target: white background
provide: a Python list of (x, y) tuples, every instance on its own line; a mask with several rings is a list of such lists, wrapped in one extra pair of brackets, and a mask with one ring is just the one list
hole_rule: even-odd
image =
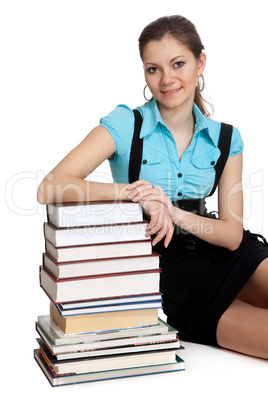
[[(267, 8), (264, 0), (219, 2), (211, 0), (130, 1), (124, 0), (102, 1), (80, 0), (14, 1), (1, 1), (0, 12), (1, 61), (0, 65), (1, 153), (1, 179), (2, 189), (1, 206), (1, 261), (1, 368), (1, 388), (11, 396), (19, 391), (25, 397), (35, 397), (42, 401), (63, 399), (69, 401), (80, 398), (117, 401), (158, 400), (165, 398), (185, 401), (197, 399), (203, 401), (266, 400), (267, 362), (226, 351), (197, 345), (185, 344), (186, 349), (179, 354), (187, 361), (185, 373), (134, 378), (52, 389), (33, 359), (33, 349), (37, 347), (34, 327), (37, 316), (48, 313), (48, 300), (39, 286), (38, 269), (44, 247), (42, 224), (46, 218), (44, 207), (37, 204), (36, 191), (41, 180), (95, 125), (119, 103), (126, 103), (132, 107), (142, 104), (144, 82), (142, 65), (138, 53), (138, 37), (143, 27), (153, 20), (164, 15), (182, 14), (194, 22), (204, 43), (207, 55), (207, 67), (204, 73), (210, 97), (215, 107), (214, 119), (235, 125), (240, 129), (245, 143), (243, 180), (245, 192), (245, 225), (253, 230), (268, 236), (268, 221), (264, 206), (268, 203), (267, 186), (268, 169), (267, 154), (267, 96), (268, 90), (267, 67)], [(94, 176), (95, 180), (111, 181), (108, 165), (104, 163)]]

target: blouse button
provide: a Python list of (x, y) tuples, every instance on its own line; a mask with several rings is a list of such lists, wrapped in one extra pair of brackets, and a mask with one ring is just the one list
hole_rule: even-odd
[(147, 160), (145, 158), (142, 162), (143, 164), (147, 164)]
[(181, 194), (183, 193), (179, 192), (176, 194), (180, 197), (183, 195)]
[(196, 241), (192, 239), (191, 238), (188, 242), (187, 248), (190, 250), (195, 250), (196, 248)]
[(182, 176), (181, 172), (180, 174), (179, 172), (177, 176), (179, 177), (177, 178), (179, 178), (183, 177)]
[(211, 161), (211, 164), (212, 166), (215, 165), (215, 161)]

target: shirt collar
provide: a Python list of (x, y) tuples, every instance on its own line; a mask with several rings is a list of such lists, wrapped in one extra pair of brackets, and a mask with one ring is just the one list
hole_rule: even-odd
[(193, 107), (193, 113), (195, 117), (195, 128), (194, 135), (201, 132), (201, 131), (205, 133), (212, 141), (214, 146), (217, 147), (217, 134), (215, 131), (215, 126), (210, 118), (202, 114), (202, 113), (196, 104), (194, 102)]
[[(158, 104), (154, 97), (153, 100), (143, 105), (140, 109), (142, 112), (143, 118), (143, 122), (140, 134), (140, 138), (144, 137), (151, 134), (156, 128), (157, 125), (160, 124), (164, 125), (166, 127), (162, 119), (161, 115), (159, 111)], [(217, 147), (217, 139), (215, 135), (213, 135), (214, 130), (212, 130), (211, 121), (208, 117), (204, 116), (196, 104), (194, 102), (193, 107), (193, 113), (195, 117), (195, 128), (194, 135), (195, 135), (202, 131), (212, 140), (214, 146)]]
[(140, 134), (140, 138), (142, 138), (152, 133), (155, 129), (158, 124), (159, 123), (164, 125), (164, 123), (161, 116), (159, 111), (157, 102), (155, 98), (153, 98), (153, 100), (149, 102), (144, 104), (141, 108), (141, 109), (143, 116), (143, 122)]

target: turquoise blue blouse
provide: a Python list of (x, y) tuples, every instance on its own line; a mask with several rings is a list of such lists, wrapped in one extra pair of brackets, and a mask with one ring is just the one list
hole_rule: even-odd
[[(215, 171), (214, 167), (220, 155), (220, 151), (217, 146), (220, 132), (220, 123), (213, 120), (203, 115), (197, 106), (193, 104), (193, 113), (195, 117), (195, 128), (192, 141), (179, 160), (175, 141), (171, 133), (162, 120), (158, 107), (157, 100), (153, 100), (138, 108), (143, 116), (143, 122), (140, 135), (143, 140), (143, 153), (140, 177), (156, 185), (161, 186), (172, 201), (190, 198), (203, 198), (208, 195), (214, 185)], [(118, 105), (108, 116), (101, 118), (100, 124), (108, 130), (116, 143), (116, 152), (114, 158), (109, 161), (114, 181), (121, 183), (128, 183), (128, 170), (130, 151), (134, 128), (134, 116), (131, 108), (125, 105)], [(234, 127), (229, 157), (243, 152), (243, 143), (240, 132)]]

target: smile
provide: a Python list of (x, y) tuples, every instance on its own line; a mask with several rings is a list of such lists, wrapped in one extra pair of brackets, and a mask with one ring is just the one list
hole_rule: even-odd
[(161, 91), (165, 96), (173, 96), (173, 95), (178, 93), (181, 89), (182, 88), (178, 88), (178, 89), (171, 90)]

